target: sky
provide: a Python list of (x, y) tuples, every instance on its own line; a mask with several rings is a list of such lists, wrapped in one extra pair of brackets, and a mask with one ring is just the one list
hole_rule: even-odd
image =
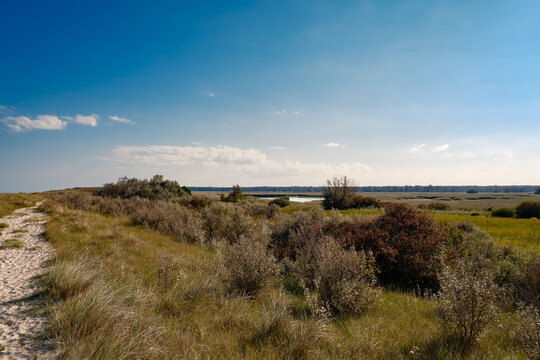
[(159, 1), (0, 1), (0, 192), (37, 191), (79, 186), (97, 186), (124, 176), (146, 178), (158, 173), (189, 186), (322, 185), (328, 177), (347, 175), (358, 185), (435, 185), (540, 184), (540, 2), (535, 0), (401, 1)]

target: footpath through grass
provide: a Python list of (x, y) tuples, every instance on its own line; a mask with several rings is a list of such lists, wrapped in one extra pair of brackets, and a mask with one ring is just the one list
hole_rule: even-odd
[(525, 219), (507, 218), (484, 216), (450, 215), (444, 213), (435, 215), (435, 219), (443, 220), (451, 222), (468, 221), (473, 223), (491, 235), (496, 243), (501, 246), (512, 246), (524, 250), (530, 251), (532, 250), (540, 252), (540, 219)]
[(391, 291), (383, 291), (381, 302), (368, 313), (358, 317), (349, 317), (320, 321), (308, 317), (304, 297), (293, 292), (283, 292), (281, 280), (266, 288), (254, 299), (226, 296), (216, 274), (216, 251), (200, 245), (173, 241), (171, 237), (130, 224), (126, 217), (116, 218), (83, 211), (69, 210), (59, 204), (48, 208), (51, 218), (47, 226), (46, 237), (56, 250), (58, 258), (48, 279), (55, 302), (50, 308), (52, 323), (48, 335), (63, 345), (63, 358), (124, 359), (197, 359), (327, 359), (359, 358), (366, 359), (409, 359), (411, 349), (416, 346), (421, 350), (413, 357), (422, 359), (451, 358), (484, 359), (493, 358), (523, 359), (524, 355), (513, 344), (506, 329), (498, 327), (486, 332), (478, 346), (466, 354), (440, 335), (435, 315), (435, 301)]

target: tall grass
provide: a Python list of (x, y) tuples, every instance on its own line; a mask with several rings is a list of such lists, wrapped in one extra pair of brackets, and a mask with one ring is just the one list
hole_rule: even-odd
[(540, 220), (536, 219), (522, 219), (478, 216), (454, 215), (442, 214), (436, 214), (435, 218), (446, 221), (453, 222), (459, 222), (468, 221), (473, 223), (481, 229), (489, 233), (497, 244), (501, 246), (510, 246), (529, 251), (531, 250), (540, 252)]
[(31, 207), (44, 198), (43, 194), (16, 193), (18, 194), (0, 194), (0, 218), (10, 214), (15, 210), (20, 208)]
[[(176, 240), (174, 236), (132, 224), (128, 216), (106, 216), (93, 212), (69, 209), (61, 204), (49, 203), (46, 207), (52, 217), (47, 225), (46, 237), (56, 249), (57, 259), (48, 278), (51, 303), (49, 308), (52, 324), (47, 334), (61, 345), (63, 358), (124, 359), (321, 359), (326, 358), (409, 359), (412, 348), (416, 358), (467, 358), (471, 359), (502, 358), (522, 359), (526, 357), (503, 326), (514, 321), (512, 314), (504, 314), (501, 325), (484, 333), (477, 346), (464, 355), (440, 333), (435, 315), (436, 301), (389, 290), (382, 290), (379, 302), (361, 315), (345, 315), (322, 321), (310, 316), (306, 298), (292, 289), (284, 291), (280, 279), (266, 283), (251, 298), (229, 294), (226, 285), (219, 278), (218, 256), (213, 247)], [(163, 281), (163, 272), (168, 272), (167, 281)]]

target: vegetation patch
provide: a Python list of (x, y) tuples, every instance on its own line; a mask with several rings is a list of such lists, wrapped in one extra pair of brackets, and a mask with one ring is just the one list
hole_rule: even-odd
[(17, 193), (15, 194), (0, 194), (0, 217), (12, 214), (16, 209), (34, 206), (38, 202), (46, 197), (42, 194)]
[(358, 358), (370, 359), (447, 358), (525, 358), (530, 337), (517, 338), (510, 329), (530, 329), (531, 323), (516, 310), (519, 303), (535, 307), (540, 275), (535, 256), (494, 245), (489, 234), (478, 229), (472, 221), (510, 221), (531, 224), (536, 220), (446, 214), (439, 210), (434, 218), (463, 219), (471, 222), (435, 221), (429, 210), (421, 211), (405, 204), (387, 203), (383, 210), (375, 208), (323, 211), (320, 203), (291, 205), (281, 209), (262, 200), (247, 198), (233, 202), (211, 201), (203, 206), (191, 206), (189, 197), (167, 200), (106, 197), (76, 192), (49, 193), (53, 201), (47, 201), (44, 207), (50, 215), (46, 233), (47, 239), (55, 248), (58, 257), (48, 277), (52, 326), (48, 336), (64, 345), (62, 356), (66, 358), (98, 358), (148, 359), (175, 358), (285, 359)]
[(6, 239), (3, 244), (0, 245), (0, 250), (9, 249), (18, 249), (23, 248), (26, 246), (25, 245), (21, 240), (11, 238), (13, 239)]

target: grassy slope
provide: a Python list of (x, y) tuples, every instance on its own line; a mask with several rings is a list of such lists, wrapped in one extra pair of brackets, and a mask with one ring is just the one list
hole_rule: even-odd
[[(420, 358), (448, 358), (448, 347), (441, 346), (443, 340), (439, 337), (434, 312), (435, 302), (400, 293), (384, 292), (381, 303), (367, 314), (359, 318), (337, 319), (329, 322), (327, 340), (309, 341), (309, 333), (301, 339), (260, 337), (268, 311), (265, 306), (278, 285), (265, 290), (256, 300), (222, 297), (219, 282), (204, 284), (203, 278), (213, 279), (211, 270), (215, 260), (215, 252), (199, 245), (176, 242), (159, 233), (130, 225), (127, 219), (107, 217), (97, 214), (56, 208), (51, 214), (51, 219), (47, 226), (47, 237), (56, 249), (60, 265), (80, 262), (81, 256), (97, 257), (102, 264), (103, 270), (95, 282), (105, 282), (119, 288), (130, 287), (133, 294), (145, 294), (147, 301), (137, 301), (134, 295), (129, 305), (144, 318), (144, 327), (159, 328), (162, 335), (154, 346), (158, 348), (148, 352), (147, 358), (258, 358), (262, 359), (295, 358), (324, 358), (405, 359), (413, 346), (419, 346), (422, 352)], [(96, 325), (91, 332), (81, 330), (72, 303), (84, 303), (84, 297), (71, 297), (54, 305), (54, 335), (64, 343), (67, 358), (86, 358), (95, 351), (94, 358), (120, 358), (122, 350), (108, 349), (109, 343), (95, 334), (107, 331), (105, 339), (115, 338), (115, 331), (131, 331), (129, 338), (136, 338), (137, 332), (145, 330), (137, 327), (105, 329)], [(160, 290), (157, 284), (158, 254), (167, 254), (178, 259), (186, 271), (181, 283), (193, 290), (188, 297), (185, 293), (172, 297), (169, 291)], [(505, 358), (524, 358), (502, 329), (496, 328), (481, 339), (480, 345), (469, 354), (470, 359)], [(88, 308), (89, 318), (84, 319), (84, 328), (90, 328), (102, 317), (108, 317), (109, 312), (101, 308)], [(293, 313), (301, 313), (304, 306), (302, 298), (288, 293)], [(300, 317), (295, 320), (305, 327), (309, 321)], [(124, 358), (140, 358), (142, 353), (135, 353)], [(259, 341), (253, 341), (257, 334)]]
[(525, 250), (531, 250), (540, 251), (540, 220), (536, 219), (527, 219), (505, 218), (482, 216), (450, 215), (442, 213), (434, 216), (438, 219), (452, 222), (463, 221), (468, 221), (472, 222), (482, 229), (488, 232), (493, 238), (498, 245), (505, 246), (513, 246)]
[(30, 194), (26, 193), (8, 194), (2, 193), (4, 194), (0, 194), (0, 218), (10, 214), (15, 210), (19, 208), (29, 207), (35, 205), (35, 203), (43, 199), (45, 197), (40, 194)]

